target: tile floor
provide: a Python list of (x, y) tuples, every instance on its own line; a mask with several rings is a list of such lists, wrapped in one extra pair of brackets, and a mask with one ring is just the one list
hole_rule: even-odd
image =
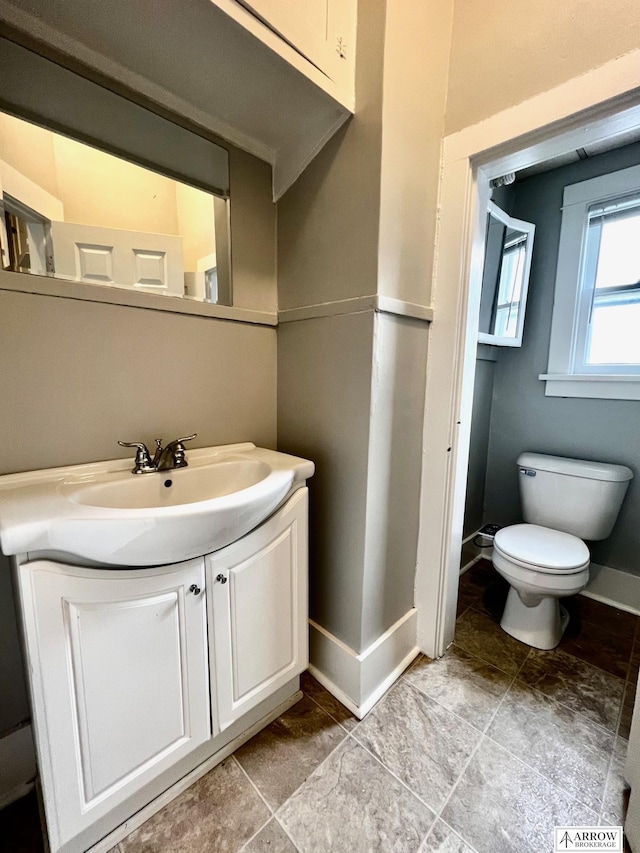
[[(504, 634), (496, 622), (507, 591), (489, 563), (482, 562), (462, 577), (456, 642), (440, 661), (419, 657), (369, 715), (360, 723), (310, 676), (303, 676), (304, 699), (114, 848), (113, 853), (379, 853), (544, 853), (551, 851), (553, 825), (618, 824), (623, 821), (625, 798), (622, 771), (640, 659), (640, 631), (637, 618), (581, 597), (568, 601), (573, 621), (559, 648), (551, 652), (535, 651)], [(0, 847), (8, 853), (40, 853), (34, 817), (24, 802), (9, 808), (22, 810), (19, 821), (26, 834), (10, 836), (6, 812), (0, 812)]]

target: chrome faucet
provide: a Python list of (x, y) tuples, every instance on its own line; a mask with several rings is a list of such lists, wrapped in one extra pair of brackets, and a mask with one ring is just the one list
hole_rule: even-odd
[(156, 439), (156, 449), (152, 460), (146, 444), (139, 442), (130, 443), (118, 441), (119, 445), (123, 447), (133, 447), (137, 448), (134, 467), (131, 473), (138, 474), (151, 473), (185, 467), (188, 465), (183, 442), (196, 438), (197, 434), (172, 440), (163, 448), (162, 439)]

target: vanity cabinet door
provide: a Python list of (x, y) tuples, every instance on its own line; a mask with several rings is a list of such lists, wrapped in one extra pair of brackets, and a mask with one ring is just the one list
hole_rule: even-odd
[(214, 644), (215, 674), (212, 667), (212, 697), (218, 713), (218, 723), (222, 730), (305, 669), (308, 663), (307, 576), (308, 489), (302, 488), (269, 520), (241, 540), (207, 557), (207, 587), (209, 599), (210, 634)]
[(210, 738), (210, 710), (203, 558), (172, 567), (129, 570), (101, 570), (70, 567), (43, 560), (21, 565), (18, 571), (33, 702), (33, 712), (51, 850), (86, 850), (84, 830), (100, 826), (100, 820), (146, 785)]

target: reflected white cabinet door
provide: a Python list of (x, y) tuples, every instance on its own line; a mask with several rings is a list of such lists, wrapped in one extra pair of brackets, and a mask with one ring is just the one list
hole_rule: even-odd
[(103, 570), (75, 568), (41, 560), (25, 564), (18, 569), (33, 696), (33, 710), (46, 813), (52, 849), (59, 847), (210, 738), (210, 713), (203, 558), (171, 567), (137, 570)]
[(212, 675), (212, 696), (217, 707), (220, 730), (226, 727), (306, 668), (308, 663), (307, 572), (308, 489), (304, 488), (297, 491), (282, 509), (260, 527), (239, 541), (207, 557), (207, 587), (209, 599), (210, 632), (215, 646), (216, 671)]
[(184, 267), (182, 238), (178, 236), (140, 232), (63, 222), (52, 222), (51, 227), (55, 272), (57, 277), (85, 282), (90, 284), (123, 286), (133, 289), (178, 296), (184, 296)]

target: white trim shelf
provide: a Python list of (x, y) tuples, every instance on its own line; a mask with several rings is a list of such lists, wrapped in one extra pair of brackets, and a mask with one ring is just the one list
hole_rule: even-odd
[(624, 374), (540, 374), (538, 378), (546, 383), (545, 396), (560, 397), (572, 397), (596, 399), (640, 400), (640, 375)]
[(169, 296), (133, 290), (122, 287), (87, 284), (83, 282), (10, 272), (3, 269), (0, 273), (0, 291), (63, 298), (184, 314), (271, 326), (277, 326), (278, 319), (276, 312), (269, 312), (234, 306), (225, 306), (183, 297)]
[(379, 294), (372, 294), (363, 296), (285, 309), (278, 311), (278, 322), (283, 323), (371, 311), (402, 316), (427, 323), (433, 322), (434, 313), (431, 307)]

